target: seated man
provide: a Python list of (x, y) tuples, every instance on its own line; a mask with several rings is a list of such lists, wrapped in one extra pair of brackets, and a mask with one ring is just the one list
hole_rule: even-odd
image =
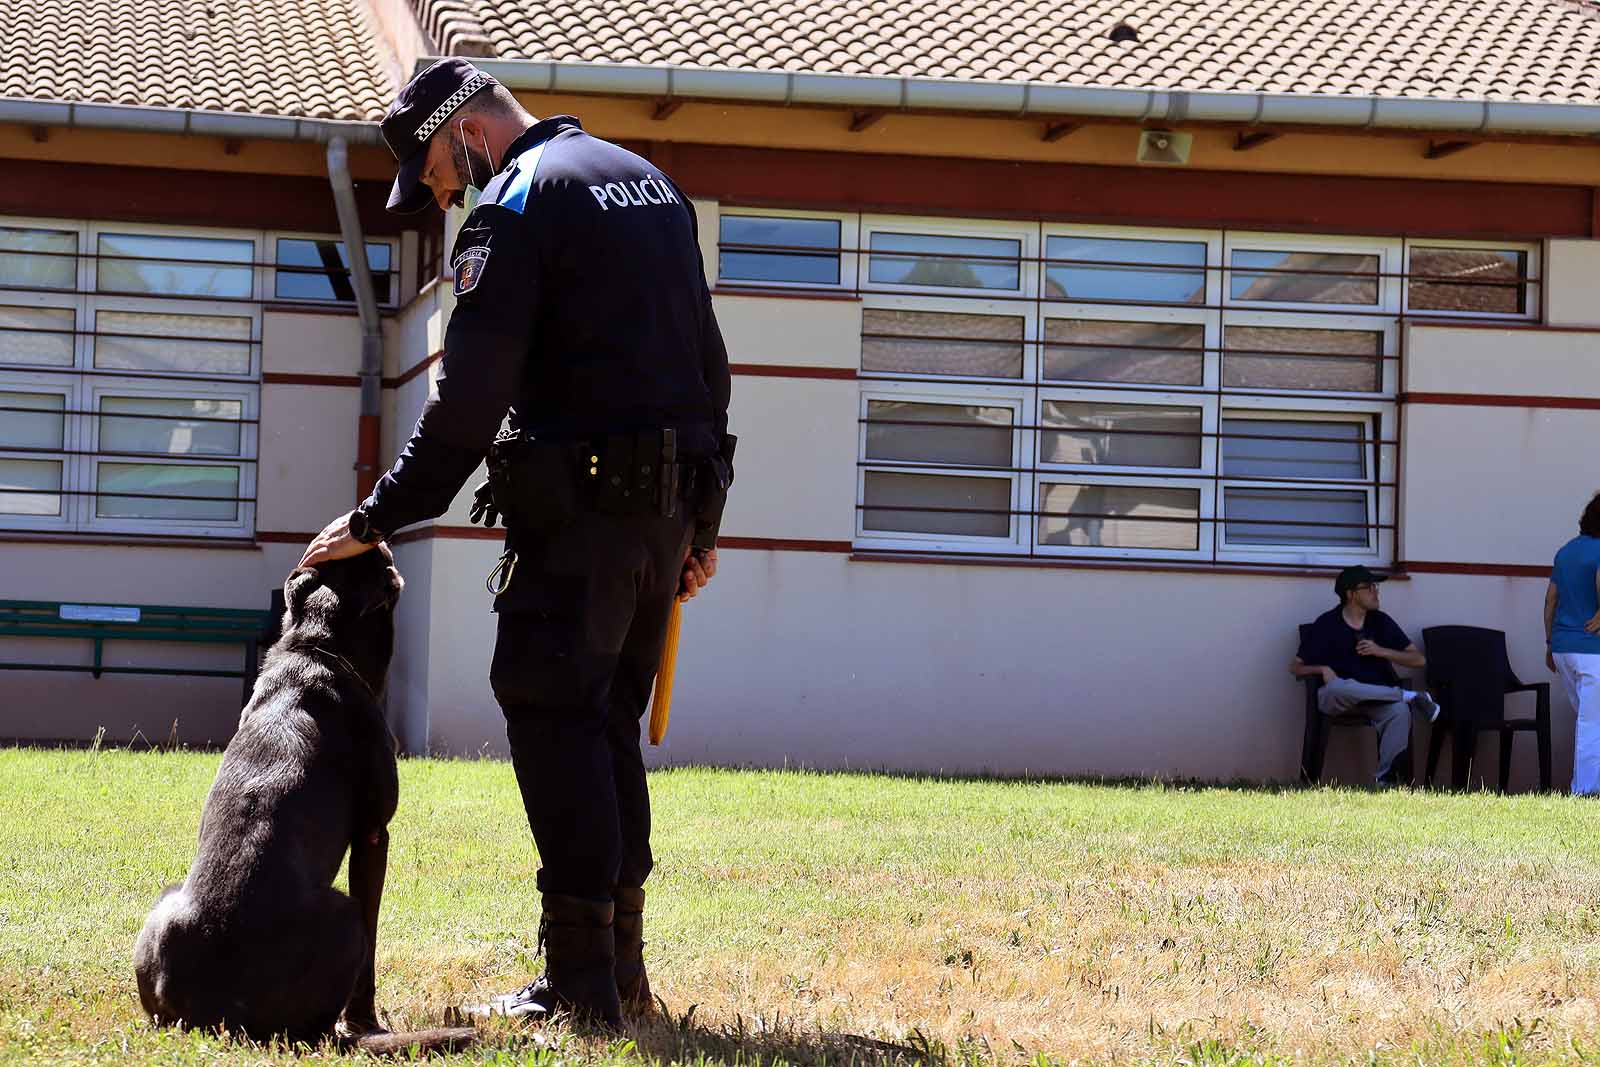
[(1439, 716), (1439, 705), (1426, 693), (1401, 688), (1394, 667), (1423, 668), (1426, 659), (1392, 618), (1380, 610), (1378, 584), (1385, 579), (1360, 566), (1342, 569), (1334, 582), (1340, 605), (1319, 616), (1312, 624), (1289, 668), (1296, 677), (1321, 676), (1323, 684), (1318, 694), (1318, 707), (1323, 714), (1361, 713), (1371, 719), (1379, 734), (1379, 756), (1375, 779), (1380, 787), (1396, 786), (1401, 769), (1407, 767), (1411, 714), (1431, 724)]

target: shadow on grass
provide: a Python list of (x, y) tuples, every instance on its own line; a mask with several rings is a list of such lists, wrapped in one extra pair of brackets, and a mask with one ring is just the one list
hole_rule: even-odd
[(777, 1067), (943, 1067), (966, 1060), (937, 1039), (928, 1038), (916, 1030), (906, 1043), (890, 1042), (862, 1035), (801, 1026), (787, 1019), (761, 1020), (753, 1027), (741, 1016), (731, 1023), (712, 1026), (696, 1022), (694, 1007), (675, 1017), (667, 1011), (635, 1024), (633, 1041), (641, 1057), (650, 1062)]

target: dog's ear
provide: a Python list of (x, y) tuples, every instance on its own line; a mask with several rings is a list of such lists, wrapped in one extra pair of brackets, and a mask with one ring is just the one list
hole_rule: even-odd
[(319, 572), (313, 568), (298, 568), (290, 574), (285, 583), (284, 590), (286, 611), (291, 622), (298, 621), (304, 617), (307, 597), (322, 583)]
[(403, 579), (396, 568), (391, 565), (386, 568), (382, 582), (374, 588), (363, 605), (360, 614), (363, 617), (375, 611), (386, 609), (392, 609), (397, 602), (404, 585)]

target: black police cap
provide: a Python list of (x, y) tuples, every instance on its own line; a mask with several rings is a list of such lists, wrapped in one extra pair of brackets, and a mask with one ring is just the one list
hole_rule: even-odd
[(473, 94), (498, 83), (492, 77), (464, 59), (448, 58), (435, 63), (416, 75), (403, 87), (381, 123), (381, 133), (400, 165), (387, 205), (389, 211), (401, 214), (412, 214), (423, 210), (434, 202), (432, 192), (419, 181), (425, 168), (428, 140)]

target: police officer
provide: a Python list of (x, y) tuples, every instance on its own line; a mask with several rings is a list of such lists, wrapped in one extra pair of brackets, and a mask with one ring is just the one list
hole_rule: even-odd
[[(404, 451), (362, 504), (324, 529), (306, 551), (301, 566), (359, 553), (401, 527), (442, 514), (487, 453), (492, 473), (474, 514), (505, 515), (508, 548), (492, 578), (499, 624), (489, 680), (505, 716), (514, 768), (540, 858), (545, 975), (479, 1009), (516, 1016), (543, 1016), (560, 1009), (615, 1024), (623, 1010), (649, 1011), (651, 999), (642, 956), (643, 884), (652, 867), (649, 806), (639, 733), (673, 600), (694, 596), (716, 574), (715, 531), (731, 470), (728, 360), (706, 288), (693, 210), (673, 182), (647, 160), (586, 133), (571, 116), (534, 120), (497, 81), (464, 60), (446, 58), (407, 83), (381, 125), (400, 166), (387, 207), (402, 214), (458, 204), (482, 186), (450, 255), (456, 299), (436, 386)], [(509, 408), (511, 434), (496, 435)]]

